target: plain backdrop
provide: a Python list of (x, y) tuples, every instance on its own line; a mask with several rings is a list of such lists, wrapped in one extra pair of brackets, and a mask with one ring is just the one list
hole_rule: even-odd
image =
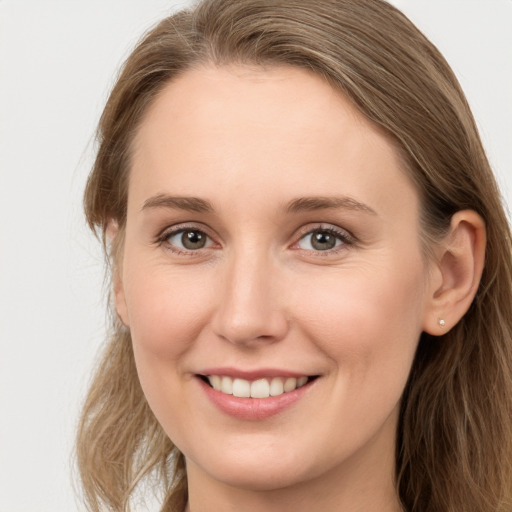
[[(84, 395), (96, 355), (104, 336), (103, 259), (99, 245), (86, 228), (81, 208), (81, 196), (94, 151), (93, 139), (94, 129), (118, 67), (143, 32), (157, 20), (188, 1), (145, 0), (0, 0), (0, 512), (65, 512), (83, 509), (74, 498), (72, 448), (79, 407)], [(457, 73), (477, 119), (485, 145), (508, 204), (512, 204), (512, 0), (397, 0), (393, 1), (437, 44)]]

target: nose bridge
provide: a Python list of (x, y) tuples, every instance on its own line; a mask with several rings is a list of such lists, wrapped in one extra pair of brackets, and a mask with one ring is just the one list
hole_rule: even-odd
[(262, 250), (249, 247), (241, 247), (234, 251), (226, 263), (214, 324), (216, 334), (233, 343), (251, 345), (255, 343), (278, 341), (284, 337), (288, 328), (288, 324), (281, 298), (279, 283), (276, 279), (279, 272), (278, 267), (268, 250)]

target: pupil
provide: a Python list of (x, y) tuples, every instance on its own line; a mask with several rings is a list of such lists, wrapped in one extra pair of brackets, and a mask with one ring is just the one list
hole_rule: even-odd
[(201, 232), (195, 231), (184, 231), (182, 237), (182, 242), (183, 246), (187, 249), (200, 249), (204, 247), (206, 242), (206, 238)]
[(312, 234), (312, 240), (311, 242), (313, 247), (317, 250), (328, 250), (334, 248), (336, 244), (336, 238), (331, 234), (327, 232), (323, 231), (317, 231)]

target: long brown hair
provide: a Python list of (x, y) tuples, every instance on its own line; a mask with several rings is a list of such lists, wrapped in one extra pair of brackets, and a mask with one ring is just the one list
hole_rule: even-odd
[[(472, 208), (485, 220), (488, 240), (486, 262), (481, 284), (470, 310), (451, 331), (438, 338), (423, 334), (402, 400), (396, 447), (396, 488), (405, 510), (412, 512), (510, 512), (512, 508), (512, 255), (511, 235), (498, 190), (467, 103), (454, 74), (438, 51), (401, 12), (382, 0), (204, 0), (194, 8), (167, 17), (143, 38), (126, 62), (105, 107), (98, 130), (99, 151), (85, 191), (85, 210), (89, 226), (101, 234), (114, 266), (122, 246), (122, 233), (125, 222), (131, 141), (148, 106), (167, 83), (194, 65), (209, 62), (219, 66), (230, 63), (297, 66), (315, 72), (348, 97), (366, 117), (381, 127), (395, 140), (422, 200), (422, 229), (426, 246), (445, 231), (454, 212)], [(77, 441), (77, 459), (86, 500), (90, 510), (128, 511), (131, 496), (141, 481), (152, 480), (161, 494), (162, 511), (182, 511), (187, 500), (186, 473), (182, 456), (162, 430), (149, 409), (137, 379), (130, 334), (114, 316), (112, 332), (84, 405)], [(110, 249), (105, 237), (108, 221), (116, 221), (121, 232)]]

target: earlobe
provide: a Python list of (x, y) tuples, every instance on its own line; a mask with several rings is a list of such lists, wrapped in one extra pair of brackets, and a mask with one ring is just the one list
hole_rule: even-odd
[(485, 224), (482, 218), (475, 212), (471, 210), (464, 210), (456, 213), (452, 218), (449, 232), (439, 245), (433, 271), (435, 277), (431, 282), (428, 299), (428, 306), (425, 311), (423, 330), (430, 334), (439, 336), (447, 332), (460, 320), (470, 307), (478, 288), (483, 270), (485, 258), (486, 235)]
[(105, 231), (107, 241), (109, 245), (113, 245), (112, 244), (116, 237), (119, 231), (119, 227), (118, 222), (114, 219), (110, 218), (107, 223), (107, 225)]

